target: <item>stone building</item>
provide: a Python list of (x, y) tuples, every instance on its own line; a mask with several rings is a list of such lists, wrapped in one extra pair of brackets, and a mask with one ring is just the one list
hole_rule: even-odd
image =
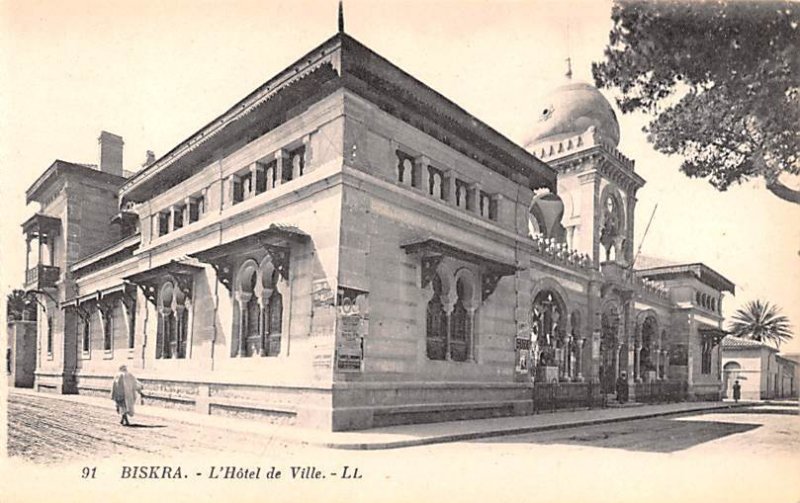
[(651, 382), (674, 383), (690, 398), (719, 399), (722, 292), (734, 293), (732, 283), (703, 264), (634, 263), (633, 238), (636, 192), (645, 182), (618, 148), (619, 128), (612, 107), (592, 85), (569, 82), (549, 96), (523, 149), (341, 30), (161, 157), (128, 178), (122, 176), (122, 138), (103, 132), (99, 168), (56, 161), (28, 191), (28, 202), (40, 202), (40, 209), (22, 228), (37, 259), (29, 263), (25, 286), (42, 302), (38, 328), (36, 389), (67, 393), (107, 393), (114, 370), (124, 363), (144, 381), (149, 398), (166, 406), (338, 430), (423, 421), (531, 413), (535, 386), (558, 386), (580, 393), (613, 393), (615, 378), (625, 372), (633, 399)]

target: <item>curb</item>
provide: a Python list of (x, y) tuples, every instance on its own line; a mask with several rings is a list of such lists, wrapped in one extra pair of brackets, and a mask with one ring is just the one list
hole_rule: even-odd
[(727, 404), (714, 407), (694, 408), (675, 411), (667, 411), (624, 417), (597, 419), (547, 425), (534, 426), (447, 435), (415, 439), (371, 443), (303, 442), (303, 444), (343, 450), (380, 450), (446, 443), (496, 437), (509, 436), (582, 427), (603, 424), (607, 424), (644, 419), (708, 411), (712, 411), (744, 407), (751, 404)]

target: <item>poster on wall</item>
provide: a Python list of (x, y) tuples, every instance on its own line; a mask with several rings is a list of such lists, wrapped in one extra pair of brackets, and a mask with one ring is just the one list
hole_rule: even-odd
[(517, 336), (515, 345), (516, 349), (516, 355), (515, 362), (516, 360), (515, 370), (519, 373), (528, 373), (530, 368), (531, 343), (530, 339), (518, 337)]
[(368, 292), (340, 286), (337, 293), (337, 305), (336, 370), (344, 372), (359, 372), (363, 370), (364, 348), (364, 339), (367, 328), (367, 310), (366, 303)]

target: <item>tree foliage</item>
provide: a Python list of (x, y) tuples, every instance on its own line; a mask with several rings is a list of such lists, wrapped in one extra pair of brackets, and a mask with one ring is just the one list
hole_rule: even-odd
[(744, 307), (737, 310), (733, 316), (729, 328), (732, 336), (747, 338), (762, 342), (773, 342), (779, 347), (781, 342), (786, 341), (792, 338), (791, 326), (788, 318), (780, 314), (781, 310), (778, 306), (759, 300), (747, 302)]
[(7, 321), (27, 320), (31, 321), (35, 321), (37, 317), (37, 308), (35, 300), (28, 296), (24, 290), (15, 289), (11, 293), (7, 294), (6, 301), (6, 305)]
[(787, 179), (800, 174), (800, 73), (799, 41), (800, 5), (787, 2), (706, 1), (702, 2), (650, 2), (617, 0), (612, 10), (612, 26), (604, 61), (592, 65), (596, 86), (616, 90), (618, 104), (623, 113), (642, 111), (653, 118), (644, 129), (655, 149), (663, 153), (683, 155), (681, 171), (691, 177), (707, 178), (718, 190), (761, 176), (772, 193), (784, 200), (800, 204), (800, 193)]

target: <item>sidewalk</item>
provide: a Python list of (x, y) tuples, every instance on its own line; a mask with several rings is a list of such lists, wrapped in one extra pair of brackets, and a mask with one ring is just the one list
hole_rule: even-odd
[[(534, 415), (384, 427), (355, 432), (328, 432), (227, 417), (206, 415), (147, 405), (137, 406), (136, 420), (145, 423), (157, 419), (261, 435), (288, 442), (327, 448), (359, 450), (387, 449), (531, 433), (535, 432), (698, 412), (729, 409), (759, 404), (759, 402), (741, 402), (737, 404), (725, 402), (682, 402), (678, 403), (547, 413)], [(45, 394), (25, 389), (13, 389), (8, 392), (18, 396), (30, 395), (74, 402), (114, 410), (112, 400), (94, 396)]]

